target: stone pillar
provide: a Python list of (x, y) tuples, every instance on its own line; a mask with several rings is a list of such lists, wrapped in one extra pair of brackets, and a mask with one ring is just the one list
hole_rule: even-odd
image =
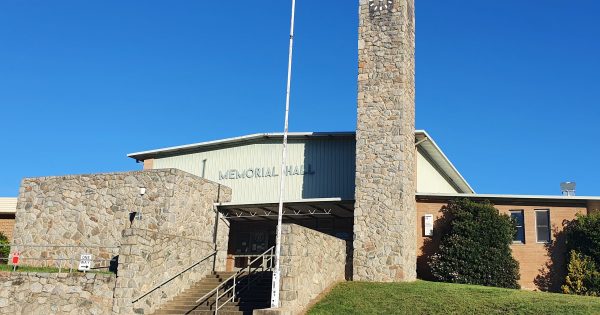
[(415, 69), (414, 0), (360, 0), (359, 19), (359, 55), (356, 178), (354, 230), (353, 279), (359, 281), (411, 281), (416, 279), (416, 155), (414, 143), (415, 119)]

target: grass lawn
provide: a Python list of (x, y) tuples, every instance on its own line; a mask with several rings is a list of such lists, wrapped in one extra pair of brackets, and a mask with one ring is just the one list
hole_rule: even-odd
[(346, 282), (337, 286), (307, 313), (312, 315), (319, 314), (600, 314), (600, 298), (505, 289), (477, 286), (418, 281), (413, 283), (380, 283)]

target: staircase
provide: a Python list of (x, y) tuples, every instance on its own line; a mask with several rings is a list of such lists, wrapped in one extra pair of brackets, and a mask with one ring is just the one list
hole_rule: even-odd
[[(272, 276), (272, 272), (268, 271), (256, 272), (250, 275), (242, 274), (238, 283), (238, 290), (242, 290), (236, 296), (235, 300), (231, 301), (218, 310), (218, 314), (227, 315), (250, 315), (254, 309), (268, 308), (270, 305), (270, 297)], [(153, 314), (158, 315), (193, 314), (199, 314), (206, 315), (215, 313), (215, 309), (216, 295), (214, 294), (205, 301), (199, 304), (195, 302), (200, 298), (204, 296), (234, 274), (234, 272), (215, 272), (205, 278), (164, 305)], [(219, 306), (233, 296), (231, 292), (219, 299)], [(247, 290), (243, 290), (245, 282), (249, 280), (254, 281)], [(232, 284), (226, 284), (225, 289), (226, 291)]]

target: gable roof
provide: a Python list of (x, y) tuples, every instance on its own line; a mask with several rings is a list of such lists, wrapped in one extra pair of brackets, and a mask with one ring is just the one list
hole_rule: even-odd
[[(132, 153), (126, 155), (138, 161), (169, 156), (186, 154), (202, 150), (213, 150), (232, 146), (243, 145), (263, 141), (261, 140), (282, 139), (284, 133), (259, 133), (244, 136), (197, 143)], [(415, 142), (418, 147), (451, 184), (457, 188), (460, 193), (475, 193), (472, 188), (427, 132), (423, 130), (417, 130), (415, 133)], [(355, 132), (290, 132), (287, 139), (292, 140), (316, 138), (350, 138), (355, 139)]]

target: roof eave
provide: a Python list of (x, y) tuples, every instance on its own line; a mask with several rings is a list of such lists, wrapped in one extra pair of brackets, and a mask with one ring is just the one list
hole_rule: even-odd
[(416, 193), (417, 199), (424, 200), (438, 200), (462, 198), (498, 200), (510, 200), (514, 201), (521, 200), (533, 200), (541, 202), (551, 202), (574, 203), (596, 203), (600, 202), (600, 196), (567, 196), (545, 195), (527, 195), (505, 194), (471, 194), (449, 193)]
[[(446, 172), (449, 177), (451, 177), (452, 181), (457, 185), (458, 185), (462, 193), (469, 193), (474, 194), (475, 192), (474, 190), (454, 165), (437, 144), (433, 138), (424, 130), (416, 130), (414, 135), (418, 136), (421, 135), (429, 141), (434, 148), (436, 153), (442, 156), (442, 161), (435, 161), (438, 165), (442, 163), (446, 163), (451, 170), (451, 172)], [(427, 147), (422, 146), (426, 151)]]
[[(265, 138), (267, 139), (283, 137), (283, 133), (259, 133), (242, 136), (210, 141), (203, 142), (179, 146), (170, 147), (133, 153), (127, 154), (128, 157), (140, 161), (154, 157), (158, 155), (171, 154), (178, 152), (184, 152), (202, 148), (219, 147), (237, 143), (242, 143)], [(327, 137), (354, 136), (355, 132), (290, 132), (287, 136), (291, 139), (309, 137)]]

